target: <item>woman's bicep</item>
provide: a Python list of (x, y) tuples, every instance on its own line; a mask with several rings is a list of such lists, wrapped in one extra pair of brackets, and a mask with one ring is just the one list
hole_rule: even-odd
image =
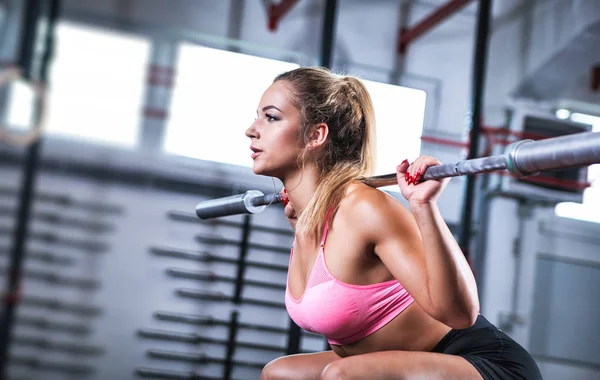
[(390, 272), (402, 285), (422, 308), (427, 312), (433, 311), (428, 284), (428, 275), (426, 266), (425, 255), (420, 233), (416, 222), (408, 210), (404, 206), (394, 199), (380, 199), (369, 203), (359, 211), (358, 219), (363, 225), (361, 229), (365, 234), (365, 238), (372, 242), (375, 253)]

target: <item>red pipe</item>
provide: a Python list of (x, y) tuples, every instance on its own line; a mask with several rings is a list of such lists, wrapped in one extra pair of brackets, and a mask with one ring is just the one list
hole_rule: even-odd
[(143, 111), (144, 116), (147, 118), (163, 120), (167, 118), (169, 116), (168, 115), (167, 111), (162, 109), (150, 107), (146, 107)]
[(498, 134), (515, 137), (519, 139), (523, 139), (542, 140), (553, 136), (546, 135), (537, 133), (528, 132), (512, 131), (504, 128), (494, 127), (481, 126), (481, 131), (487, 134)]
[(434, 144), (446, 145), (465, 148), (469, 146), (468, 142), (465, 142), (453, 140), (442, 138), (430, 136), (421, 136), (421, 141), (426, 142)]
[(168, 66), (162, 66), (153, 64), (149, 66), (148, 83), (153, 86), (159, 87), (172, 88), (174, 85), (175, 68)]
[[(579, 190), (584, 190), (592, 185), (588, 182), (582, 182), (573, 180), (565, 179), (559, 179), (551, 177), (545, 177), (541, 176), (531, 175), (532, 176), (517, 177), (518, 180), (535, 184), (548, 185), (558, 186), (566, 189)], [(503, 176), (514, 177), (510, 172), (506, 171), (500, 171), (496, 173)]]
[(285, 14), (287, 14), (298, 1), (299, 0), (283, 0), (276, 4), (270, 4), (268, 11), (268, 29), (272, 32), (276, 31), (278, 26), (279, 22)]
[(411, 28), (402, 28), (400, 31), (400, 36), (398, 44), (398, 51), (401, 55), (405, 53), (410, 43), (439, 23), (468, 4), (472, 0), (451, 0), (437, 9)]

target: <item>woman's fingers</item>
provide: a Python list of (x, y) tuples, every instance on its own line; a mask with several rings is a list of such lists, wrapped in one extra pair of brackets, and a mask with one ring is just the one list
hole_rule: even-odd
[(406, 159), (396, 167), (398, 173), (403, 174), (406, 172), (410, 164), (409, 163), (407, 159)]
[(397, 166), (397, 172), (403, 176), (407, 184), (414, 184), (419, 183), (428, 167), (440, 165), (440, 161), (433, 157), (429, 156), (419, 156), (414, 162), (410, 163), (406, 160)]
[(284, 211), (284, 213), (287, 219), (296, 219), (296, 214), (292, 204), (290, 202), (285, 206)]

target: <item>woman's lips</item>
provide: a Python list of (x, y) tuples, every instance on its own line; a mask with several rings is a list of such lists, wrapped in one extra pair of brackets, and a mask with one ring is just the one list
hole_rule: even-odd
[(259, 156), (262, 152), (263, 151), (251, 145), (250, 148), (253, 153), (251, 154), (251, 158), (254, 159)]

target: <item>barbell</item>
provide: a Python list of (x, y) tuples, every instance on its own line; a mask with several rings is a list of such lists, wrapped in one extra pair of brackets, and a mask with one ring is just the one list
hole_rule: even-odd
[[(590, 165), (600, 163), (600, 132), (584, 132), (534, 141), (529, 139), (517, 141), (507, 146), (503, 154), (471, 159), (463, 160), (453, 164), (445, 164), (429, 167), (423, 174), (420, 181), (505, 170), (517, 177), (522, 177), (536, 174), (542, 171), (565, 169)], [(201, 219), (208, 219), (240, 214), (252, 214), (262, 212), (268, 205), (282, 203), (282, 195), (278, 193), (266, 194), (258, 190), (249, 190), (245, 193), (201, 202), (196, 205), (196, 214)], [(381, 187), (397, 184), (396, 173), (362, 178), (363, 182), (372, 187)]]

